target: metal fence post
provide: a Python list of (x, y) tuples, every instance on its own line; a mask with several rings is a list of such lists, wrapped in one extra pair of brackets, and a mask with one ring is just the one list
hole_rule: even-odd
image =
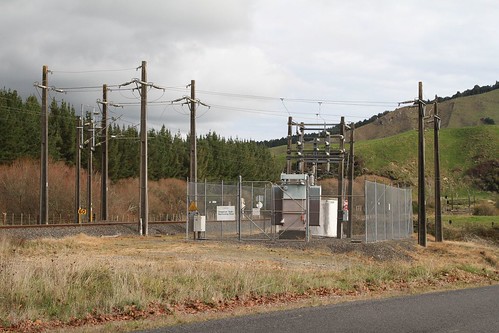
[(377, 235), (378, 231), (378, 208), (377, 210), (378, 203), (377, 188), (377, 184), (375, 181), (374, 186), (374, 200), (375, 208), (374, 206), (375, 223), (375, 227), (374, 240), (377, 241), (378, 239)]
[(186, 228), (185, 226), (186, 232), (186, 240), (190, 239), (189, 238), (189, 193), (190, 181), (188, 177), (187, 179), (186, 198)]
[(241, 240), (241, 223), (242, 197), (243, 178), (240, 174), (239, 177), (239, 182), (237, 188), (237, 200), (236, 204), (237, 210), (237, 226), (238, 238), (240, 242)]
[(364, 202), (365, 200), (365, 205), (364, 209), (365, 213), (365, 221), (366, 219), (365, 225), (366, 231), (365, 229), (366, 235), (366, 242), (368, 239), (369, 235), (368, 230), (369, 232), (369, 227), (371, 223), (372, 218), (371, 217), (371, 211), (368, 209), (370, 208), (368, 198), (369, 188), (368, 190), (369, 184), (365, 179), (365, 194), (364, 192), (365, 197)]
[(310, 240), (310, 232), (309, 228), (310, 224), (309, 218), (310, 220), (310, 182), (309, 177), (307, 177), (306, 186), (306, 222), (305, 226), (306, 230), (305, 229), (306, 239), (307, 244)]

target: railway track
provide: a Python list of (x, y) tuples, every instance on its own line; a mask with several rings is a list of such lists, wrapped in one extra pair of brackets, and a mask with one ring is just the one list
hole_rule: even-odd
[[(81, 227), (104, 226), (109, 226), (132, 225), (138, 225), (138, 222), (134, 221), (135, 222), (102, 222), (82, 223), (76, 224), (78, 223), (54, 224), (35, 224), (13, 225), (0, 225), (0, 230), (5, 229), (14, 229), (35, 228), (39, 228), (70, 227)], [(148, 225), (177, 224), (185, 224), (187, 221), (150, 221)]]
[[(138, 222), (95, 222), (97, 223), (65, 224), (31, 225), (4, 225), (0, 226), (0, 236), (4, 235), (9, 236), (26, 239), (45, 238), (49, 237), (54, 238), (60, 238), (80, 234), (82, 233), (91, 236), (103, 237), (101, 236), (132, 235), (139, 235), (139, 227)], [(153, 236), (156, 235), (171, 235), (185, 233), (185, 221), (155, 221), (149, 223), (149, 234)]]

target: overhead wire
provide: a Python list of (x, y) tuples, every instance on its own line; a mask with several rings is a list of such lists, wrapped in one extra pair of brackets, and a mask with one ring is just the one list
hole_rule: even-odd
[[(177, 106), (179, 105), (177, 104), (171, 104), (173, 110), (177, 113), (181, 115), (189, 116), (190, 115), (190, 111), (186, 112), (187, 111), (183, 111), (179, 112), (176, 107)], [(182, 110), (184, 110), (183, 104), (180, 105)], [(167, 105), (166, 107), (168, 107)]]
[(84, 74), (89, 73), (108, 72), (120, 72), (125, 71), (136, 70), (135, 66), (134, 68), (114, 69), (106, 69), (86, 70), (74, 71), (54, 70), (48, 70), (49, 73), (68, 74)]
[[(197, 90), (198, 93), (202, 94), (215, 95), (234, 98), (239, 98), (257, 100), (280, 101), (289, 116), (292, 114), (284, 102), (315, 103), (325, 104), (349, 106), (374, 107), (387, 106), (396, 106), (397, 102), (378, 101), (344, 100), (330, 100), (326, 99), (322, 100), (303, 98), (290, 98), (242, 94), (205, 90)], [(140, 97), (127, 97), (121, 92), (126, 91), (132, 91), (132, 95), (136, 88), (125, 88), (118, 85), (108, 85), (110, 91), (114, 91), (118, 90), (123, 98), (131, 100), (137, 100), (136, 103), (125, 102), (120, 104), (131, 106), (136, 106), (140, 105), (138, 101)], [(172, 102), (161, 100), (166, 90), (179, 91), (185, 91), (186, 85), (180, 86), (169, 86), (161, 87), (163, 94), (153, 101), (147, 102), (151, 105), (164, 105), (169, 104)], [(273, 110), (235, 107), (217, 105), (216, 107), (220, 109), (230, 109), (245, 112), (264, 114), (270, 115), (276, 113)], [(70, 92), (94, 92), (101, 89), (101, 86), (81, 86), (79, 87), (65, 87), (59, 88)], [(351, 116), (357, 118), (366, 118), (362, 117)], [(304, 115), (309, 113), (300, 113)], [(117, 87), (119, 89), (111, 89)], [(321, 118), (323, 118), (321, 113)]]
[(12, 111), (24, 113), (29, 114), (35, 114), (40, 115), (40, 110), (36, 111), (23, 108), (11, 107), (13, 106), (0, 105), (0, 110)]
[[(215, 104), (209, 104), (214, 108), (223, 109), (236, 111), (247, 112), (245, 113), (265, 114), (275, 116), (280, 116), (280, 117), (284, 116), (280, 110), (276, 110), (260, 109), (243, 107), (235, 106), (227, 106)], [(308, 115), (310, 116), (313, 115), (309, 112), (293, 112), (293, 114), (298, 115)], [(343, 115), (329, 114), (328, 115), (324, 115), (324, 116), (329, 117), (339, 117)], [(366, 117), (356, 116), (351, 116), (349, 117), (360, 118), (364, 118)], [(317, 114), (312, 114), (315, 115)]]
[(319, 101), (318, 104), (318, 109), (317, 118), (321, 117), (320, 118), (324, 121), (325, 124), (326, 122), (326, 121), (322, 116), (321, 111), (322, 105), (322, 101)]
[(202, 113), (198, 115), (197, 113), (196, 118), (196, 119), (201, 118), (209, 112), (211, 108), (206, 108), (206, 110)]
[(300, 98), (286, 98), (282, 97), (262, 96), (258, 95), (242, 94), (222, 92), (205, 90), (198, 90), (195, 92), (202, 94), (215, 95), (236, 98), (248, 99), (263, 100), (279, 100), (282, 102), (285, 100), (291, 102), (316, 103), (320, 101), (324, 104), (337, 104), (342, 105), (365, 106), (375, 106), (390, 105), (390, 106), (399, 104), (398, 102), (388, 101), (376, 101), (354, 100), (338, 100), (322, 99)]
[[(262, 114), (272, 116), (282, 116), (282, 111), (278, 110), (273, 110), (257, 108), (234, 106), (223, 105), (217, 104), (210, 104), (214, 109), (229, 110), (237, 112), (240, 112), (256, 114)], [(161, 100), (157, 99), (157, 100), (149, 102), (150, 106), (165, 106), (162, 113), (163, 115), (168, 105), (173, 105), (172, 109), (177, 113), (183, 115), (188, 115), (189, 113), (180, 111), (174, 107), (171, 100)], [(296, 115), (304, 116), (306, 117), (303, 119), (316, 120), (311, 116), (310, 112), (292, 112)], [(119, 104), (125, 106), (139, 106), (141, 102), (137, 101), (138, 102), (116, 102)], [(325, 117), (339, 117), (343, 115), (329, 114), (323, 114), (321, 109), (320, 114), (321, 118), (325, 121)], [(286, 100), (283, 98), (279, 98), (282, 104), (290, 115), (291, 113), (287, 107), (284, 102)], [(364, 116), (348, 116), (351, 118), (364, 119)], [(132, 98), (127, 97), (120, 93), (122, 97), (132, 99)], [(322, 101), (315, 103), (320, 103), (320, 106), (322, 106)], [(202, 117), (206, 112), (197, 117)], [(122, 89), (116, 89), (119, 91)]]
[[(316, 103), (320, 102), (323, 104), (342, 105), (351, 106), (376, 107), (385, 106), (390, 107), (398, 105), (398, 102), (390, 101), (380, 101), (358, 100), (339, 100), (323, 99), (301, 98), (291, 98), (267, 96), (224, 92), (205, 90), (196, 90), (197, 94), (202, 94), (219, 96), (242, 99), (277, 101), (281, 101), (284, 105), (284, 101), (290, 102), (309, 103)], [(62, 87), (58, 89), (70, 91), (70, 90), (83, 92), (86, 89), (101, 89), (103, 86), (83, 86), (81, 87)], [(185, 86), (166, 86), (156, 85), (154, 86), (165, 91), (167, 90), (183, 92), (186, 90)], [(125, 88), (120, 85), (108, 85), (108, 88), (114, 88), (119, 87), (116, 90), (136, 90), (136, 88)], [(289, 111), (285, 104), (284, 106), (289, 115)], [(108, 89), (112, 92), (116, 89)]]
[(280, 98), (281, 102), (288, 114), (288, 116), (291, 116), (291, 113), (290, 112), (284, 103), (284, 98)]
[[(286, 104), (291, 102), (294, 103), (319, 103), (319, 111), (314, 115), (326, 122), (326, 118), (343, 116), (332, 114), (323, 114), (322, 109), (322, 105), (352, 106), (369, 107), (379, 107), (383, 106), (392, 107), (396, 107), (399, 102), (379, 101), (353, 100), (337, 100), (325, 99), (321, 100), (306, 98), (288, 98), (224, 92), (205, 90), (196, 90), (197, 93), (206, 95), (227, 97), (232, 98), (265, 101), (280, 101), (288, 116), (292, 114)], [(172, 110), (181, 115), (188, 115), (189, 112), (183, 112), (183, 106), (180, 110), (174, 105), (172, 100), (162, 100), (166, 91), (184, 92), (187, 94), (188, 85), (176, 86), (169, 86), (161, 87), (148, 82), (153, 88), (163, 89), (163, 94), (154, 100), (147, 102), (150, 107), (163, 106), (161, 114), (162, 119), (169, 105), (171, 105)], [(276, 110), (260, 108), (214, 104), (209, 103), (214, 109), (265, 115), (283, 117), (282, 109)], [(110, 92), (118, 91), (121, 97), (130, 101), (127, 102), (116, 102), (124, 106), (140, 106), (140, 97), (135, 95), (136, 88), (125, 87), (122, 85), (107, 85)], [(95, 92), (100, 90), (103, 86), (78, 86), (76, 87), (64, 87), (59, 88), (68, 92)], [(314, 120), (310, 112), (293, 112), (293, 115), (297, 115), (304, 119)], [(349, 118), (365, 119), (365, 116), (349, 116)], [(126, 96), (123, 91), (131, 91), (132, 97)], [(195, 118), (200, 118), (204, 116), (210, 109), (207, 110)], [(122, 119), (120, 121), (133, 124), (133, 122)], [(64, 71), (52, 71), (61, 73)], [(95, 71), (85, 71), (89, 73)], [(37, 89), (38, 95), (41, 94)]]

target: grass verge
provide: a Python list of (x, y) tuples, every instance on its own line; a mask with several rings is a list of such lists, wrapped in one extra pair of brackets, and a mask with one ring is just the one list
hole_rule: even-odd
[(323, 246), (305, 248), (275, 247), (257, 244), (206, 242), (199, 243), (164, 237), (144, 238), (133, 237), (113, 238), (96, 238), (81, 235), (58, 240), (52, 239), (24, 241), (0, 237), (0, 330), (36, 331), (41, 328), (71, 327), (144, 318), (159, 315), (170, 315), (170, 320), (186, 313), (220, 312), (226, 309), (247, 308), (275, 303), (283, 304), (300, 300), (320, 297), (327, 298), (356, 297), (402, 291), (408, 293), (446, 288), (495, 283), (499, 282), (497, 260), (498, 248), (488, 243), (456, 243), (432, 244), (426, 249), (415, 246), (399, 250), (407, 252), (403, 259), (379, 261), (365, 253), (356, 251), (338, 254)]

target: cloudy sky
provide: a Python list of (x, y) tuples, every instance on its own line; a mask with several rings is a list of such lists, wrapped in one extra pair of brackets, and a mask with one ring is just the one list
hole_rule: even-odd
[(133, 126), (140, 123), (138, 91), (116, 87), (141, 75), (136, 69), (143, 61), (147, 61), (148, 80), (166, 90), (151, 89), (148, 94), (148, 129), (164, 125), (173, 132), (187, 133), (189, 128), (189, 108), (169, 102), (191, 93), (186, 87), (192, 79), (196, 80), (197, 97), (211, 108), (200, 105), (197, 111), (197, 131), (199, 135), (213, 131), (225, 137), (260, 140), (284, 137), (287, 133), (287, 118), (312, 123), (338, 123), (341, 116), (345, 116), (347, 122), (355, 122), (396, 107), (398, 102), (416, 98), (419, 80), (423, 82), (425, 98), (432, 99), (435, 95), (446, 96), (480, 85), (494, 84), (499, 77), (499, 43), (497, 21), (499, 14), (499, 1), (493, 0), (340, 0), (143, 0), (139, 1), (77, 0), (0, 0), (0, 32), (2, 47), (0, 54), (0, 88), (15, 89), (24, 97), (38, 94), (32, 83), (41, 80), (42, 65), (47, 65), (50, 71), (49, 86), (67, 89), (65, 95), (52, 90), (50, 97), (69, 102), (79, 111), (82, 104), (90, 110), (102, 96), (103, 83), (113, 86), (107, 97), (110, 101), (123, 104), (124, 108), (112, 108), (112, 115), (119, 118), (121, 123)]

